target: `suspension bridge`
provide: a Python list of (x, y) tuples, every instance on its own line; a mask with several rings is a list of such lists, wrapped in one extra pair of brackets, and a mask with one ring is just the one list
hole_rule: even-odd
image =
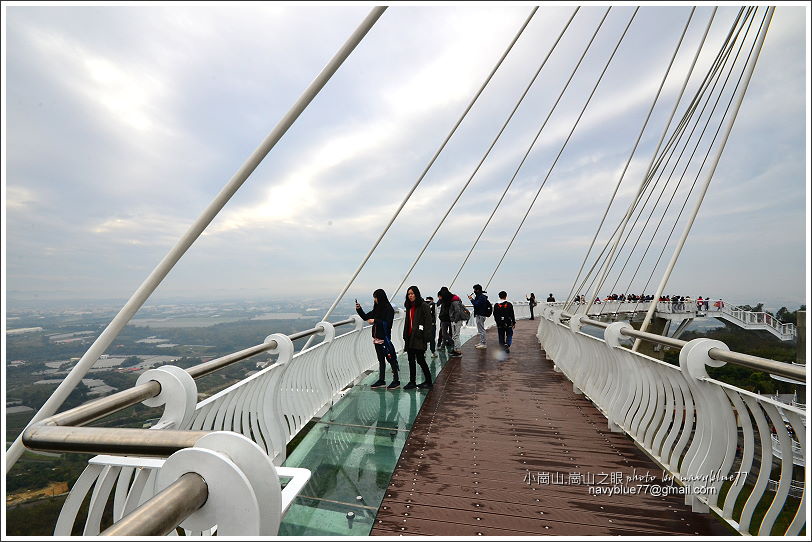
[[(336, 321), (332, 315), (401, 212), (539, 10), (533, 8), (370, 249), (316, 327), (289, 335), (272, 333), (261, 343), (187, 369), (168, 366), (143, 372), (134, 387), (57, 414), (59, 407), (152, 293), (387, 10), (375, 7), (240, 169), (125, 304), (6, 453), (7, 473), (25, 449), (95, 454), (71, 488), (53, 532), (57, 535), (164, 535), (177, 531), (193, 535), (613, 535), (802, 534), (806, 529), (805, 408), (714, 380), (705, 368), (730, 364), (778, 376), (802, 386), (806, 380), (805, 367), (731, 351), (724, 343), (711, 339), (679, 340), (687, 322), (697, 318), (718, 317), (743, 328), (764, 330), (783, 340), (797, 340), (797, 330), (766, 313), (727, 308), (705, 313), (667, 303), (575, 302), (577, 291), (593, 301), (606, 291), (652, 291), (654, 301), (663, 296), (728, 140), (763, 46), (775, 7), (737, 8), (732, 17), (685, 7), (673, 19), (681, 33), (657, 78), (659, 85), (569, 292), (562, 302), (532, 306), (516, 300), (516, 343), (509, 357), (496, 354), (493, 317), (486, 318), (489, 350), (473, 349), (474, 317), (462, 326), (463, 357), (450, 359), (444, 352), (430, 362), (436, 385), (432, 391), (370, 389), (377, 361), (366, 322), (357, 316)], [(603, 28), (613, 8), (573, 8), (554, 41), (485, 152), (391, 294), (397, 296), (489, 155), (575, 20), (588, 10), (600, 9), (599, 21), (583, 42), (578, 63), (551, 83), (560, 92), (448, 286), (453, 288), (507, 194)], [(524, 215), (484, 287), (489, 288), (573, 136), (641, 9), (623, 11), (624, 25), (603, 65), (591, 66), (594, 82), (564, 140), (546, 169)], [(199, 402), (195, 380), (256, 355), (275, 355), (273, 364)], [(645, 133), (656, 130), (658, 140), (628, 206), (622, 206), (616, 225), (608, 218)], [(148, 429), (86, 427), (89, 423), (139, 403), (164, 410), (158, 422)], [(680, 87), (667, 120), (651, 125), (667, 81)], [(680, 350), (678, 367), (638, 351), (642, 342)], [(404, 363), (402, 332), (407, 314), (399, 309), (391, 337)], [(675, 333), (652, 334), (648, 328), (655, 319), (679, 322)], [(724, 25), (724, 39), (717, 43), (707, 39), (713, 25)], [(702, 28), (698, 44), (685, 41), (688, 28)], [(685, 70), (674, 64), (679, 52), (691, 58)], [(701, 54), (712, 57), (705, 70), (699, 70)], [(638, 312), (643, 318), (637, 329), (628, 320)], [(288, 456), (287, 445), (300, 437), (301, 441)], [(293, 341), (308, 338), (298, 351)]]

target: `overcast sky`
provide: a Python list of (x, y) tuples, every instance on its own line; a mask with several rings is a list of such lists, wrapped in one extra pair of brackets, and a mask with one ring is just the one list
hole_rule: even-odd
[[(127, 298), (181, 236), (368, 13), (371, 6), (304, 6), (251, 3), (197, 6), (4, 6), (4, 115), (5, 276), (8, 299)], [(478, 3), (440, 7), (396, 5), (389, 8), (341, 68), (157, 290), (155, 300), (183, 297), (190, 299), (335, 296), (346, 283), (531, 10), (531, 6)], [(796, 307), (806, 299), (808, 188), (808, 7), (782, 5), (776, 10), (756, 71), (729, 141), (667, 292)], [(643, 5), (489, 290), (564, 296), (569, 290), (643, 122), (691, 8)], [(394, 289), (483, 155), (575, 7), (543, 6), (401, 214), (349, 293), (367, 299), (374, 288)], [(603, 6), (587, 6), (578, 13), (514, 118), (407, 281), (429, 294), (451, 281), (604, 13)], [(634, 9), (614, 6), (580, 68), (453, 290), (463, 296), (475, 282), (486, 282), (536, 192)], [(617, 224), (655, 148), (712, 9), (700, 6), (695, 13), (670, 76), (624, 182), (608, 222)], [(688, 91), (695, 90), (736, 14), (735, 5), (720, 8)], [(648, 278), (654, 258), (639, 273)], [(664, 260), (647, 292), (654, 291)]]

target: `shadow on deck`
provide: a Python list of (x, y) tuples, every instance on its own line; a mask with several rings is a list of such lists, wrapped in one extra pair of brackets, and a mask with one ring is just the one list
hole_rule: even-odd
[[(584, 396), (573, 393), (570, 381), (554, 371), (535, 338), (536, 321), (518, 321), (511, 352), (505, 361), (494, 359), (498, 346), (495, 328), (488, 331), (488, 350), (476, 350), (472, 339), (463, 347), (464, 357), (452, 360), (444, 367), (412, 426), (372, 528), (371, 535), (482, 535), (501, 536), (552, 535), (729, 535), (733, 532), (713, 515), (693, 514), (681, 495), (654, 496), (643, 485), (672, 486), (662, 479), (662, 471), (623, 434), (609, 432), (606, 419)], [(594, 494), (595, 490), (625, 492), (640, 485), (640, 494)]]

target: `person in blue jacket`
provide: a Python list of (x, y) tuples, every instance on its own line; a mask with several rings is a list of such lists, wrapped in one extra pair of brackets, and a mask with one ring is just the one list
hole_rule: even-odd
[(474, 294), (467, 297), (472, 302), (477, 329), (479, 336), (479, 343), (474, 347), (478, 349), (483, 349), (487, 348), (486, 342), (485, 319), (491, 315), (492, 306), (479, 283), (473, 286)]

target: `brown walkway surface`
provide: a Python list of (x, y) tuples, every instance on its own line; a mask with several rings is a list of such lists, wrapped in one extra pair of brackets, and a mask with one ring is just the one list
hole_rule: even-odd
[[(475, 350), (473, 338), (463, 347), (464, 357), (447, 364), (417, 417), (375, 521), (371, 535), (537, 536), (542, 535), (726, 535), (732, 533), (713, 515), (693, 514), (681, 495), (591, 495), (588, 488), (630, 487), (651, 482), (663, 487), (662, 471), (623, 434), (608, 432), (605, 417), (584, 397), (573, 393), (570, 381), (553, 371), (535, 336), (537, 321), (519, 321), (508, 360), (500, 362), (493, 358), (497, 343), (495, 328), (488, 332), (489, 350)], [(650, 474), (655, 482), (635, 481), (612, 483), (611, 474), (621, 472), (624, 476)]]

